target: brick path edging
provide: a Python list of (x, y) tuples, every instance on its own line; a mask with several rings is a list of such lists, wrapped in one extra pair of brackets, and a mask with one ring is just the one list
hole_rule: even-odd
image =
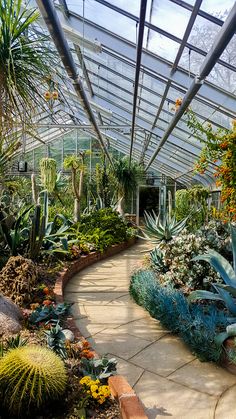
[[(83, 269), (99, 261), (114, 255), (132, 246), (136, 242), (136, 238), (129, 239), (129, 241), (112, 246), (102, 253), (100, 252), (93, 252), (87, 255), (81, 256), (78, 260), (74, 261), (67, 267), (63, 269), (59, 273), (55, 283), (54, 290), (55, 298), (57, 303), (61, 303), (64, 302), (64, 290), (70, 279), (77, 273)], [(109, 378), (109, 384), (112, 394), (119, 404), (121, 416), (122, 419), (148, 419), (145, 413), (140, 401), (132, 388), (124, 377), (117, 375)], [(74, 334), (77, 339), (82, 336), (75, 323), (74, 318), (69, 317), (66, 322), (67, 326)]]

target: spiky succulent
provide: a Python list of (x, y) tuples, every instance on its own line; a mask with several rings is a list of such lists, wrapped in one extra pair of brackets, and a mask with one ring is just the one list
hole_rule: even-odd
[(144, 214), (145, 226), (142, 232), (144, 236), (143, 238), (151, 241), (156, 244), (160, 243), (162, 241), (167, 241), (171, 240), (175, 236), (176, 236), (185, 228), (187, 220), (188, 220), (189, 216), (178, 222), (177, 223), (175, 217), (171, 217), (170, 215), (164, 217), (163, 223), (160, 218), (160, 213), (158, 216), (155, 212), (149, 213), (145, 211)]
[(49, 349), (34, 345), (26, 346), (10, 350), (4, 357), (0, 359), (0, 392), (3, 398), (2, 402), (11, 415), (20, 415), (24, 412), (30, 413), (31, 408), (39, 408), (48, 400), (54, 400), (59, 398), (65, 390), (67, 378), (64, 365), (60, 358)]
[(66, 337), (62, 331), (62, 329), (59, 324), (58, 322), (55, 326), (56, 327), (51, 327), (51, 329), (44, 332), (47, 340), (48, 347), (52, 350), (59, 356), (63, 359), (67, 359), (67, 353), (66, 349), (65, 344)]

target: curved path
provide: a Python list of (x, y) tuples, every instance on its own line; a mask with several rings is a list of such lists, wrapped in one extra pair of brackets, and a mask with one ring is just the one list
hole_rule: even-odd
[(147, 244), (142, 242), (117, 255), (86, 268), (71, 279), (65, 290), (65, 300), (73, 303), (73, 313), (78, 327), (83, 335), (89, 340), (98, 354), (108, 354), (117, 358), (118, 362), (118, 373), (126, 376), (129, 382), (135, 389), (145, 407), (148, 418), (153, 419), (165, 416), (174, 418), (203, 419), (236, 419), (236, 376), (211, 363), (202, 363), (196, 359), (178, 337), (174, 336), (162, 328), (159, 322), (151, 318), (147, 312), (130, 300), (128, 291), (131, 272), (139, 263), (143, 256), (142, 252), (147, 250)]

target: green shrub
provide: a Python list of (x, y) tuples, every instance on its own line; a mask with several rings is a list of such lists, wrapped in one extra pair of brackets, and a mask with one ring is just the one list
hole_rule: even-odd
[(218, 333), (224, 330), (228, 323), (227, 318), (227, 313), (218, 309), (213, 303), (206, 306), (195, 304), (189, 304), (182, 292), (174, 289), (170, 286), (162, 286), (157, 280), (155, 273), (151, 271), (146, 271), (140, 270), (132, 276), (130, 287), (130, 293), (136, 303), (144, 307), (150, 314), (154, 318), (160, 320), (164, 326), (174, 333), (178, 333), (184, 341), (201, 360), (212, 361), (219, 361), (222, 351), (221, 345), (216, 342), (215, 338)]
[(25, 346), (10, 350), (0, 361), (0, 389), (3, 396), (3, 404), (11, 415), (29, 414), (32, 408), (40, 408), (47, 401), (58, 399), (64, 393), (67, 379), (64, 365), (60, 358), (50, 350), (39, 346)]
[(79, 225), (79, 231), (78, 235), (79, 241), (86, 241), (90, 244), (93, 244), (95, 249), (101, 251), (101, 252), (111, 245), (126, 241), (129, 237), (127, 225), (119, 214), (115, 211), (110, 208), (104, 208), (87, 215), (83, 216)]
[[(191, 211), (193, 211), (187, 222), (188, 230), (192, 232), (198, 229), (205, 223), (207, 214), (207, 199), (209, 195), (209, 190), (199, 185), (198, 185), (188, 189), (182, 189), (177, 191), (175, 195), (175, 215), (177, 222), (184, 218), (188, 216)], [(192, 210), (195, 209), (195, 211)]]

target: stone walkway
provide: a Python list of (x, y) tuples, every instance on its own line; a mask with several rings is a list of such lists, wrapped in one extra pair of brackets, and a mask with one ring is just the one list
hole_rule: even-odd
[(81, 332), (91, 343), (97, 353), (116, 357), (118, 361), (118, 373), (124, 375), (135, 389), (145, 407), (148, 418), (153, 419), (165, 416), (174, 418), (203, 419), (236, 419), (236, 376), (211, 363), (202, 363), (196, 359), (178, 337), (174, 336), (162, 328), (159, 322), (151, 318), (146, 311), (131, 301), (128, 293), (129, 281), (132, 270), (136, 267), (143, 256), (141, 252), (147, 249), (147, 244), (142, 242), (116, 256), (97, 263), (79, 273), (72, 278), (66, 288), (65, 300), (74, 303), (73, 312), (77, 325)]

